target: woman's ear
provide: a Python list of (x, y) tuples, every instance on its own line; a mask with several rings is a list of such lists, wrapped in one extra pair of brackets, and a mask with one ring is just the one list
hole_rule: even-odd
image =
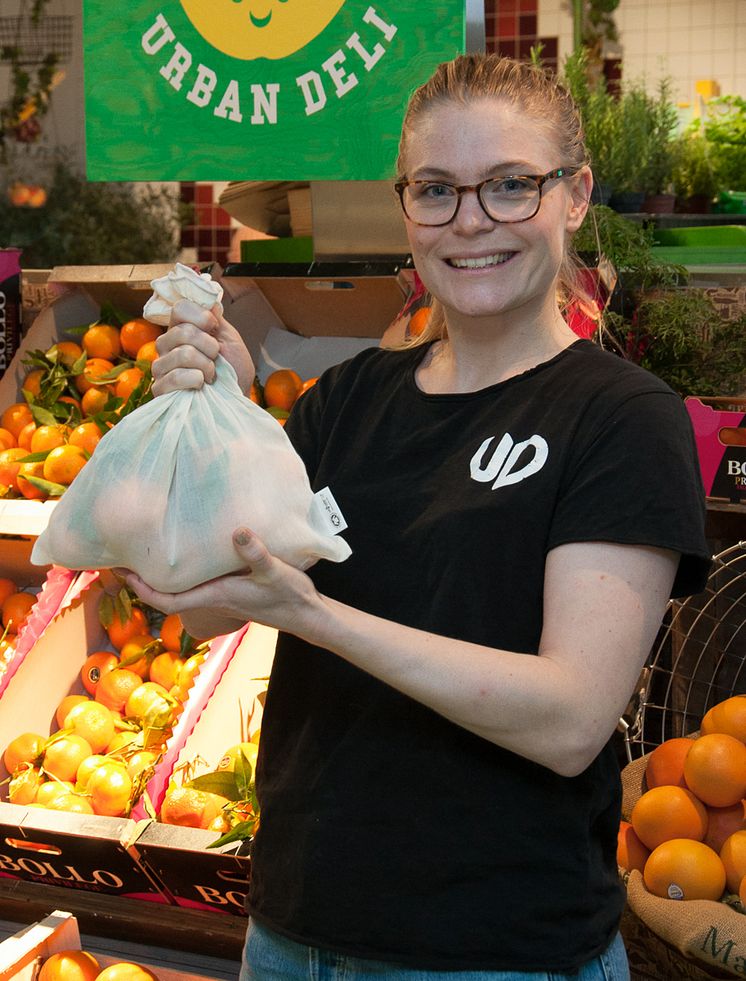
[(571, 234), (577, 231), (584, 219), (589, 206), (593, 185), (593, 176), (589, 167), (585, 165), (570, 181), (570, 197), (571, 201), (566, 220), (566, 229)]

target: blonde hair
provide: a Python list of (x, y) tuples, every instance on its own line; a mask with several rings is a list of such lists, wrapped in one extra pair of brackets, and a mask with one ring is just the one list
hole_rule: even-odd
[[(559, 165), (581, 167), (591, 162), (585, 145), (580, 114), (569, 91), (556, 76), (532, 63), (518, 61), (494, 54), (466, 54), (439, 65), (429, 80), (415, 90), (409, 101), (403, 121), (397, 161), (398, 180), (406, 179), (406, 160), (409, 143), (418, 118), (435, 106), (454, 102), (465, 106), (481, 99), (499, 99), (533, 118), (544, 127), (556, 142), (559, 155)], [(585, 302), (589, 297), (580, 278), (582, 264), (568, 241), (560, 269), (558, 284), (558, 303), (563, 310), (574, 298)], [(427, 328), (411, 343), (423, 343), (447, 336), (444, 310), (437, 299), (431, 298), (432, 313)]]

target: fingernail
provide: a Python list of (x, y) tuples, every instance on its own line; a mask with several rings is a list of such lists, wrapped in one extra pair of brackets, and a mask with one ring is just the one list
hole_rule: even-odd
[(246, 546), (250, 540), (250, 536), (248, 531), (242, 529), (237, 531), (235, 535), (235, 542), (240, 546)]

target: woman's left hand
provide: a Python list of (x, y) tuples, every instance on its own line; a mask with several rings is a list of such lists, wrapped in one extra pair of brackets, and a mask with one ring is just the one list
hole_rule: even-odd
[(311, 624), (323, 607), (323, 600), (306, 574), (269, 553), (261, 539), (246, 528), (238, 528), (232, 533), (233, 546), (246, 565), (242, 571), (217, 578), (180, 593), (165, 593), (154, 590), (136, 574), (130, 571), (123, 571), (124, 580), (143, 602), (165, 613), (187, 614), (191, 611), (200, 611), (207, 619), (211, 614), (220, 621), (235, 621), (236, 625), (254, 621), (302, 636), (306, 635)]

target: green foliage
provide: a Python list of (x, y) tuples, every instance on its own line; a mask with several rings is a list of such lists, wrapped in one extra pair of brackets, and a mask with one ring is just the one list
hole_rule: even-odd
[(644, 297), (639, 304), (632, 327), (634, 342), (640, 354), (640, 363), (661, 378), (682, 395), (694, 394), (727, 396), (741, 394), (746, 381), (746, 315), (734, 320), (727, 320), (720, 316), (712, 301), (702, 289), (676, 289)]
[(177, 196), (171, 190), (127, 183), (91, 183), (77, 173), (62, 159), (55, 166), (46, 204), (41, 208), (14, 207), (4, 195), (0, 202), (0, 225), (3, 247), (15, 246), (23, 250), (21, 261), (24, 268), (49, 268), (60, 265), (118, 264), (169, 261), (178, 255), (177, 231), (181, 220), (181, 206)]
[(603, 255), (613, 264), (626, 288), (641, 292), (657, 287), (673, 286), (686, 281), (687, 275), (683, 267), (657, 259), (652, 251), (654, 242), (652, 227), (632, 221), (607, 206), (592, 204), (581, 227), (575, 236), (573, 246), (577, 252)]
[(684, 199), (698, 196), (715, 197), (721, 186), (717, 170), (717, 160), (711, 144), (699, 131), (688, 131), (679, 138), (673, 172), (673, 183), (675, 194)]
[(737, 96), (725, 96), (708, 101), (703, 125), (703, 133), (711, 148), (713, 155), (721, 189), (728, 190), (746, 190), (746, 100)]

